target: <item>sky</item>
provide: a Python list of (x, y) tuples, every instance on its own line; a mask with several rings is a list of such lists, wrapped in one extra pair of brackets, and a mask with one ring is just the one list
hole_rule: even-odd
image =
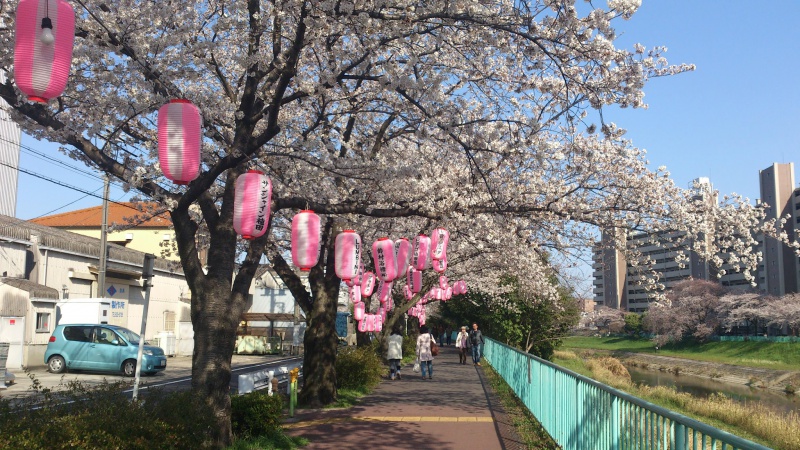
[[(650, 80), (644, 90), (649, 109), (612, 109), (604, 111), (605, 118), (628, 130), (627, 136), (636, 147), (646, 149), (651, 169), (665, 165), (678, 186), (687, 187), (695, 177), (708, 177), (721, 195), (736, 193), (755, 201), (759, 196), (758, 171), (776, 163), (800, 162), (800, 86), (800, 28), (796, 22), (800, 14), (800, 0), (773, 0), (765, 2), (733, 0), (644, 0), (638, 12), (629, 20), (616, 23), (618, 35), (617, 47), (630, 49), (638, 42), (648, 47), (667, 46), (666, 57), (671, 64), (690, 63), (697, 65), (694, 72)], [(20, 174), (16, 217), (27, 219), (101, 204), (102, 182), (100, 178), (72, 172), (23, 148), (20, 163), (21, 168), (94, 193), (97, 197), (65, 188), (25, 173)], [(57, 153), (54, 146), (23, 136), (23, 145), (52, 156)], [(119, 187), (112, 187), (110, 198), (118, 201), (127, 198)]]

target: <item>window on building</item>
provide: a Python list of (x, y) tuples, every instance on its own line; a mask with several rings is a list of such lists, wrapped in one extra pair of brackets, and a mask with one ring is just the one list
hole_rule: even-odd
[(175, 331), (175, 312), (171, 311), (164, 311), (164, 331), (173, 332)]
[(50, 332), (50, 313), (37, 313), (36, 318), (36, 332)]

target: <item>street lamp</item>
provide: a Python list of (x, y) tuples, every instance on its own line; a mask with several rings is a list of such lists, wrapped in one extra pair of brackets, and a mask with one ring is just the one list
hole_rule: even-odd
[(66, 284), (62, 284), (62, 299), (66, 299), (69, 292), (69, 290)]

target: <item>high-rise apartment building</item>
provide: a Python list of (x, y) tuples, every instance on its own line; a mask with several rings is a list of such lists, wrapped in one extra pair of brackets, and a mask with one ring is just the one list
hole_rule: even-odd
[[(668, 290), (677, 283), (689, 279), (717, 280), (717, 273), (713, 271), (707, 261), (692, 249), (697, 240), (686, 240), (684, 232), (642, 233), (626, 235), (624, 230), (617, 229), (612, 231), (605, 231), (599, 243), (593, 250), (593, 267), (595, 303), (617, 309), (634, 312), (642, 312), (648, 309), (651, 303), (656, 300), (657, 293)], [(718, 204), (718, 199), (708, 178), (699, 178), (693, 181), (691, 188), (694, 192), (694, 201)], [(731, 271), (718, 279), (725, 285), (749, 284), (742, 274)], [(617, 249), (623, 244), (639, 256), (635, 264), (626, 258), (625, 253)], [(712, 236), (700, 235), (697, 239), (711, 239)], [(684, 257), (680, 261), (676, 259), (681, 253)]]
[[(792, 241), (795, 241), (798, 217), (798, 191), (795, 187), (794, 170), (793, 163), (776, 163), (759, 172), (761, 203), (768, 219), (787, 219), (784, 225), (778, 230), (786, 233)], [(772, 295), (779, 296), (791, 293), (798, 292), (798, 258), (792, 248), (773, 237), (765, 236), (763, 240), (763, 251), (764, 271), (763, 290)]]

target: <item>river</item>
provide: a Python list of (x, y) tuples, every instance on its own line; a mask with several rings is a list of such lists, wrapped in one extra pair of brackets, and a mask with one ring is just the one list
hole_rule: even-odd
[(775, 410), (782, 413), (793, 412), (800, 414), (800, 396), (761, 388), (752, 388), (746, 385), (732, 384), (706, 378), (687, 375), (678, 375), (668, 372), (645, 370), (634, 367), (626, 366), (631, 375), (633, 382), (650, 386), (673, 386), (680, 392), (685, 392), (700, 397), (707, 397), (713, 393), (720, 393), (742, 403), (758, 402)]

